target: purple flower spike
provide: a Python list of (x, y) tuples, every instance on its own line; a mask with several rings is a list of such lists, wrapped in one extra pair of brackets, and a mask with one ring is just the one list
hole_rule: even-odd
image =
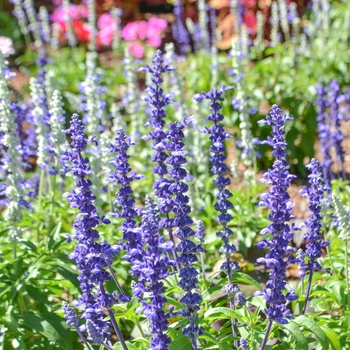
[[(156, 205), (150, 196), (146, 196), (146, 203), (144, 213), (142, 218), (141, 235), (142, 242), (144, 246), (142, 257), (134, 267), (134, 273), (138, 278), (138, 283), (133, 283), (132, 287), (134, 295), (142, 300), (142, 307), (144, 314), (149, 321), (151, 337), (150, 346), (150, 350), (169, 350), (170, 339), (166, 334), (168, 327), (168, 321), (169, 315), (164, 313), (164, 306), (166, 302), (166, 298), (164, 297), (165, 289), (162, 281), (169, 276), (168, 271), (168, 266), (172, 266), (175, 264), (168, 259), (168, 254), (172, 248), (172, 242), (164, 242), (164, 238), (159, 235), (159, 214)], [(150, 303), (147, 303), (144, 299), (144, 293), (149, 293)]]
[[(226, 272), (228, 279), (228, 284), (223, 287), (223, 291), (227, 292), (230, 302), (230, 306), (233, 310), (235, 307), (234, 300), (235, 294), (239, 291), (239, 287), (232, 282), (232, 274), (240, 268), (237, 262), (231, 261), (231, 254), (236, 252), (236, 247), (229, 243), (229, 239), (233, 234), (232, 230), (228, 227), (228, 223), (232, 220), (232, 216), (227, 211), (233, 209), (233, 205), (228, 199), (232, 197), (232, 194), (226, 187), (231, 184), (230, 178), (224, 175), (228, 170), (228, 166), (224, 163), (227, 157), (225, 156), (226, 148), (224, 143), (226, 139), (231, 137), (225, 130), (221, 123), (225, 118), (220, 112), (221, 106), (220, 102), (223, 101), (222, 94), (233, 87), (223, 87), (222, 85), (221, 89), (213, 89), (207, 93), (203, 92), (194, 98), (198, 101), (205, 99), (209, 99), (211, 113), (208, 118), (213, 124), (209, 128), (205, 128), (210, 136), (211, 143), (210, 150), (213, 154), (210, 158), (212, 165), (211, 171), (217, 177), (213, 180), (213, 184), (219, 189), (216, 195), (217, 201), (214, 207), (219, 214), (216, 220), (222, 228), (215, 234), (223, 240), (223, 245), (219, 251), (225, 255), (225, 262), (221, 265), (220, 270)], [(237, 335), (237, 331), (236, 320), (232, 318), (232, 333), (235, 338)], [(234, 341), (234, 346), (238, 347), (238, 342)]]
[[(109, 331), (110, 323), (104, 320), (105, 316), (102, 307), (108, 309), (118, 300), (114, 294), (110, 295), (104, 292), (103, 284), (110, 279), (110, 275), (106, 270), (111, 264), (118, 250), (111, 246), (106, 242), (98, 243), (99, 234), (96, 228), (100, 223), (108, 224), (110, 220), (104, 219), (99, 217), (94, 203), (95, 198), (91, 191), (92, 182), (87, 177), (93, 173), (90, 167), (88, 158), (83, 158), (82, 154), (87, 146), (87, 140), (84, 134), (84, 128), (77, 114), (72, 116), (70, 127), (66, 132), (71, 135), (72, 141), (71, 143), (73, 150), (67, 154), (67, 160), (72, 161), (72, 166), (73, 174), (76, 178), (77, 191), (72, 190), (72, 192), (65, 195), (72, 208), (78, 208), (80, 212), (77, 216), (74, 226), (76, 233), (75, 238), (77, 242), (73, 253), (68, 256), (76, 261), (77, 267), (80, 272), (78, 279), (80, 283), (82, 294), (74, 303), (75, 307), (83, 306), (83, 313), (81, 317), (92, 322), (103, 339), (109, 338)], [(80, 331), (87, 331), (86, 325), (80, 327)]]
[(189, 34), (185, 26), (184, 21), (184, 17), (183, 6), (181, 2), (181, 0), (176, 0), (174, 7), (174, 14), (176, 18), (176, 22), (172, 25), (172, 30), (174, 39), (177, 41), (181, 54), (185, 54), (189, 52), (190, 48), (190, 39)]
[(188, 185), (184, 182), (187, 176), (187, 172), (183, 167), (187, 162), (185, 155), (184, 144), (183, 142), (184, 136), (183, 130), (190, 121), (184, 120), (181, 124), (177, 122), (169, 124), (168, 141), (167, 148), (171, 155), (166, 161), (170, 166), (169, 175), (173, 179), (173, 183), (169, 187), (169, 192), (172, 193), (172, 211), (174, 215), (173, 226), (175, 229), (174, 235), (180, 239), (180, 243), (178, 243), (175, 249), (178, 256), (177, 261), (180, 267), (179, 274), (180, 278), (179, 285), (185, 292), (180, 300), (185, 306), (181, 313), (185, 317), (189, 320), (189, 324), (183, 330), (183, 334), (187, 334), (190, 338), (194, 349), (196, 349), (197, 336), (203, 332), (202, 328), (197, 326), (194, 322), (195, 316), (200, 307), (201, 296), (192, 290), (198, 288), (198, 271), (191, 265), (198, 261), (197, 252), (205, 252), (201, 245), (197, 245), (190, 239), (195, 237), (195, 233), (190, 226), (194, 223), (190, 217), (191, 208), (188, 204), (190, 199), (186, 194), (189, 189)]
[[(272, 138), (268, 137), (269, 138), (261, 143), (270, 145), (273, 149), (272, 154), (275, 159), (272, 168), (263, 175), (264, 179), (260, 181), (271, 185), (270, 191), (261, 196), (262, 201), (258, 204), (267, 207), (270, 211), (269, 219), (273, 222), (268, 227), (261, 231), (261, 234), (270, 234), (271, 238), (265, 239), (259, 244), (259, 248), (265, 247), (269, 248), (269, 252), (265, 254), (265, 258), (258, 259), (258, 263), (264, 263), (270, 268), (269, 279), (263, 291), (256, 294), (264, 296), (268, 306), (264, 311), (269, 321), (269, 325), (268, 330), (270, 330), (272, 322), (277, 322), (285, 325), (292, 316), (286, 305), (289, 302), (296, 299), (295, 295), (291, 292), (285, 292), (287, 283), (285, 276), (286, 267), (291, 263), (291, 252), (293, 249), (288, 244), (293, 237), (292, 228), (288, 223), (293, 217), (291, 212), (294, 205), (287, 191), (290, 182), (296, 177), (288, 173), (289, 165), (286, 160), (286, 147), (284, 126), (286, 121), (293, 119), (282, 114), (282, 110), (276, 105), (272, 105), (271, 114), (266, 116), (266, 120), (259, 121), (261, 124), (265, 124), (272, 127)], [(264, 341), (267, 340), (269, 332), (266, 332)]]
[(108, 177), (108, 182), (114, 182), (121, 186), (119, 190), (116, 194), (116, 199), (113, 204), (120, 206), (121, 210), (114, 209), (117, 216), (125, 220), (122, 224), (123, 238), (124, 242), (122, 248), (128, 253), (124, 258), (131, 263), (132, 269), (133, 271), (133, 263), (141, 258), (142, 252), (142, 246), (140, 234), (136, 228), (136, 223), (135, 219), (139, 216), (139, 212), (135, 206), (135, 201), (133, 198), (133, 191), (130, 185), (132, 181), (142, 179), (142, 176), (132, 172), (128, 160), (130, 157), (127, 153), (129, 147), (133, 144), (130, 139), (125, 134), (123, 129), (119, 129), (116, 134), (115, 143), (111, 145), (110, 152), (116, 153), (115, 159), (111, 163), (117, 168)]
[(317, 261), (322, 255), (322, 248), (327, 247), (330, 242), (322, 242), (323, 239), (321, 231), (322, 227), (322, 219), (321, 212), (324, 199), (324, 194), (325, 188), (322, 177), (322, 168), (316, 159), (312, 159), (310, 163), (307, 167), (310, 172), (309, 177), (308, 175), (310, 187), (305, 187), (301, 192), (305, 198), (308, 198), (310, 203), (309, 210), (311, 211), (311, 215), (305, 225), (307, 229), (304, 239), (307, 243), (306, 248), (306, 254), (308, 261), (305, 267), (304, 276), (306, 271), (309, 271), (309, 277), (304, 308), (303, 311), (304, 314), (307, 304), (307, 302), (310, 292), (313, 273), (316, 270), (322, 270), (321, 266)]

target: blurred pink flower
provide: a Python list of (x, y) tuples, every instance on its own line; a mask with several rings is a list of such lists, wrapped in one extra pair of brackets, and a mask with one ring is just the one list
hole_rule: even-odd
[(13, 43), (12, 39), (8, 38), (9, 37), (0, 36), (0, 50), (5, 58), (15, 53), (15, 49), (13, 47)]
[(116, 26), (116, 20), (110, 14), (106, 12), (107, 13), (103, 13), (98, 19), (97, 23), (97, 27), (102, 30), (106, 29), (106, 27), (110, 28), (111, 30), (115, 30)]
[(148, 28), (149, 25), (148, 22), (143, 20), (138, 22), (138, 35), (139, 39), (143, 40), (146, 39)]
[(128, 41), (136, 40), (138, 37), (138, 22), (129, 22), (122, 30), (122, 38)]
[(100, 42), (102, 44), (105, 46), (108, 46), (112, 44), (114, 34), (114, 30), (111, 30), (110, 26), (100, 30), (97, 35), (97, 38)]
[[(71, 4), (69, 7), (69, 13), (73, 21), (76, 20), (83, 18), (87, 18), (88, 14), (88, 10), (86, 4), (76, 5)], [(57, 23), (65, 23), (66, 21), (66, 13), (63, 7), (59, 7), (55, 8), (50, 17), (52, 22)]]
[(144, 48), (140, 42), (138, 41), (134, 41), (136, 42), (130, 43), (128, 45), (128, 49), (133, 56), (137, 58), (142, 58), (144, 53)]
[(149, 19), (148, 24), (149, 28), (151, 28), (158, 31), (159, 33), (166, 29), (167, 25), (167, 21), (163, 19), (159, 18), (155, 16), (153, 16)]
[(161, 44), (161, 40), (160, 36), (156, 35), (150, 37), (146, 40), (146, 44), (151, 47), (158, 48)]

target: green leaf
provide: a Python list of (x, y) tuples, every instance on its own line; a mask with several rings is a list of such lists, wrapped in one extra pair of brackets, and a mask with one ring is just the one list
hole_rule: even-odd
[(244, 283), (255, 286), (257, 289), (262, 290), (262, 286), (254, 279), (250, 276), (244, 273), (240, 272), (236, 272), (232, 274), (232, 280), (235, 282), (239, 282)]
[(209, 310), (204, 314), (204, 319), (205, 319), (214, 314), (220, 314), (221, 316), (223, 315), (230, 318), (235, 318), (239, 319), (241, 316), (237, 313), (231, 309), (227, 307), (217, 307)]
[(170, 347), (170, 350), (192, 350), (192, 346), (191, 342), (189, 338), (184, 336), (180, 336), (171, 343), (169, 347)]
[(308, 350), (309, 348), (308, 342), (307, 340), (298, 326), (292, 323), (291, 323), (284, 325), (280, 325), (281, 327), (286, 329), (290, 334), (292, 338), (298, 345), (298, 349), (303, 349)]
[(69, 281), (77, 288), (79, 288), (79, 283), (77, 279), (78, 275), (77, 274), (74, 270), (68, 269), (68, 267), (58, 266), (56, 266), (57, 272), (64, 278)]
[(327, 337), (325, 333), (318, 325), (315, 321), (308, 317), (303, 315), (300, 315), (293, 321), (292, 322), (305, 327), (309, 330), (317, 337), (321, 344), (323, 349), (328, 350), (329, 348), (329, 342)]
[(59, 222), (52, 230), (48, 235), (49, 236), (48, 245), (49, 250), (51, 250), (52, 249), (54, 244), (60, 240), (60, 232), (62, 224), (62, 222)]
[(35, 331), (42, 334), (44, 336), (49, 340), (54, 342), (55, 344), (60, 343), (61, 339), (61, 338), (57, 330), (48, 322), (44, 320), (40, 317), (34, 314), (30, 313), (21, 316), (21, 319), (18, 321), (21, 321), (23, 327), (26, 328), (31, 331)]
[(339, 336), (336, 332), (329, 328), (323, 328), (323, 329), (329, 340), (332, 348), (334, 350), (341, 350), (341, 344), (340, 346)]

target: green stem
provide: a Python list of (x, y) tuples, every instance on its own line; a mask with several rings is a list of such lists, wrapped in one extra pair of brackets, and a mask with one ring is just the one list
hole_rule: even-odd
[(52, 197), (50, 206), (49, 219), (48, 233), (50, 232), (53, 220), (53, 215), (55, 203), (55, 192), (56, 182), (56, 175), (53, 175), (52, 178)]
[(253, 341), (254, 337), (254, 332), (253, 321), (251, 313), (248, 308), (246, 304), (244, 306), (246, 310), (250, 321), (250, 326), (251, 338)]
[(347, 298), (347, 309), (350, 310), (350, 299), (349, 292), (350, 294), (349, 283), (349, 275), (348, 268), (349, 270), (348, 261), (348, 241), (349, 240), (345, 239), (345, 274), (346, 280)]
[(136, 318), (135, 321), (138, 328), (143, 338), (144, 336), (145, 338), (145, 335), (140, 324), (139, 320)]
[(38, 202), (38, 213), (41, 209), (41, 205), (43, 193), (44, 185), (44, 169), (40, 169), (40, 180), (39, 185)]

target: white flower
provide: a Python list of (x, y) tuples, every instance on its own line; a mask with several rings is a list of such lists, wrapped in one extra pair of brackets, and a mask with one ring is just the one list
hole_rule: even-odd
[(5, 58), (15, 53), (15, 49), (13, 47), (13, 43), (12, 39), (8, 38), (9, 37), (0, 36), (0, 50)]

